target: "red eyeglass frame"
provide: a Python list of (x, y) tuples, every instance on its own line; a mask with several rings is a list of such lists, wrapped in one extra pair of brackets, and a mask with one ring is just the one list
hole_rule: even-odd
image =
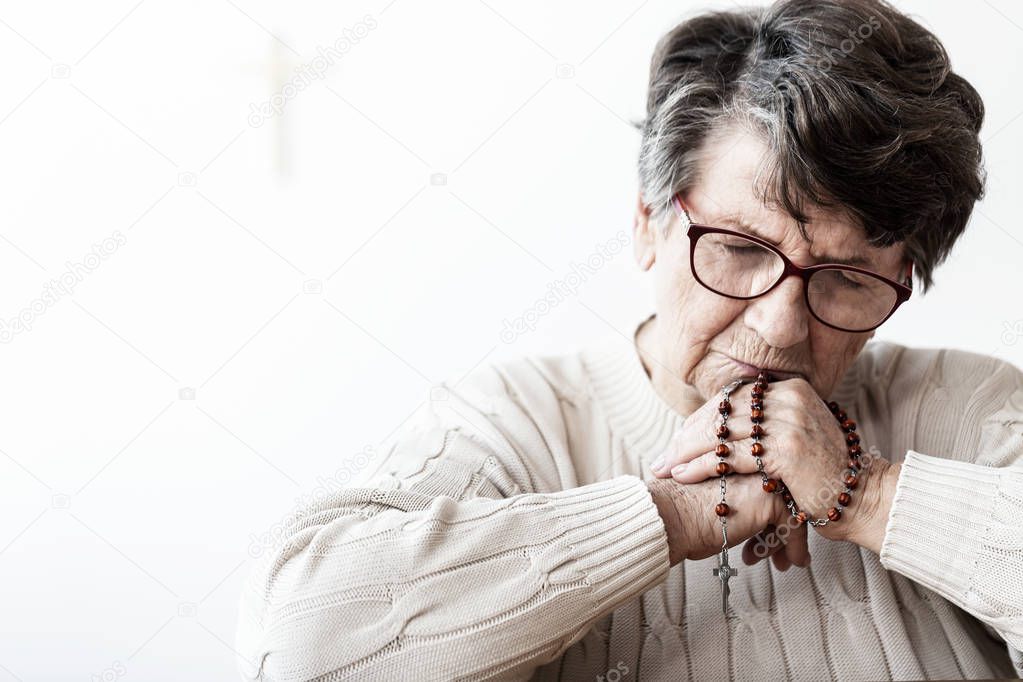
[[(694, 222), (690, 217), (680, 196), (677, 192), (672, 197), (671, 202), (681, 220), (688, 225), (687, 236), (690, 241), (690, 265), (693, 276), (705, 288), (719, 295), (738, 300), (749, 300), (760, 297), (770, 292), (791, 275), (799, 276), (803, 282), (803, 292), (807, 309), (813, 317), (826, 326), (841, 331), (852, 333), (865, 333), (878, 328), (904, 303), (909, 300), (912, 294), (912, 260), (907, 263), (904, 283), (889, 278), (872, 271), (849, 265), (823, 263), (805, 267), (796, 265), (774, 245), (754, 235)], [(711, 287), (700, 278), (695, 268), (695, 249), (698, 238), (706, 233), (717, 233), (733, 235), (752, 241), (778, 255), (782, 260), (784, 268), (780, 276), (768, 289), (754, 296), (740, 296), (722, 293)], [(849, 329), (827, 322), (815, 313), (809, 299), (809, 281), (811, 276), (819, 270), (836, 270), (851, 271), (878, 279), (890, 285), (896, 292), (896, 300), (889, 312), (873, 326), (865, 329)]]

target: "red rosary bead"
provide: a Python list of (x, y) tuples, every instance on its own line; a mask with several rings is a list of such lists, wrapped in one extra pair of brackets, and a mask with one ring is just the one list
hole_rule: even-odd
[(729, 401), (725, 400), (720, 402), (718, 410), (721, 415), (728, 415), (731, 410), (731, 406)]
[(718, 427), (716, 432), (719, 437), (726, 438), (730, 435), (730, 429), (725, 425), (723, 424)]
[(757, 438), (765, 436), (765, 431), (763, 427), (759, 424), (753, 424), (750, 435), (751, 438)]
[(862, 454), (862, 449), (859, 444), (855, 444), (848, 447), (848, 453), (851, 455), (858, 455)]
[(841, 492), (838, 497), (838, 502), (843, 506), (849, 506), (851, 502), (851, 496), (845, 492)]
[(859, 436), (855, 432), (851, 432), (846, 435), (846, 440), (847, 444), (851, 446), (859, 444), (860, 440)]
[(723, 502), (719, 503), (715, 506), (715, 513), (720, 517), (727, 516), (730, 510), (730, 506)]
[(754, 456), (759, 456), (763, 455), (764, 451), (764, 446), (759, 442), (754, 442), (751, 447), (751, 454)]
[(841, 516), (841, 511), (834, 507), (833, 507), (828, 510), (827, 515), (829, 520), (833, 521), (837, 521)]
[(797, 522), (801, 525), (807, 522), (807, 516), (804, 511), (800, 511), (796, 516)]
[(844, 482), (847, 487), (851, 489), (855, 489), (858, 483), (858, 477), (854, 474), (849, 474), (844, 478)]
[(762, 409), (755, 408), (751, 410), (751, 420), (755, 425), (761, 422), (763, 418), (763, 413)]
[(726, 462), (717, 462), (716, 469), (717, 475), (725, 475), (731, 472), (731, 466)]
[(719, 443), (715, 449), (715, 454), (720, 457), (726, 457), (730, 455), (730, 450), (728, 446), (723, 443)]
[(774, 493), (778, 486), (778, 481), (772, 478), (768, 478), (762, 485), (764, 491), (770, 493)]

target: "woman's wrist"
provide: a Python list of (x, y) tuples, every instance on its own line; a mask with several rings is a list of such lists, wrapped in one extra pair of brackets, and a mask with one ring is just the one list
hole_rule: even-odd
[(880, 457), (872, 458), (869, 469), (864, 470), (866, 477), (863, 484), (859, 514), (854, 520), (855, 528), (848, 540), (879, 555), (883, 544), (887, 525), (902, 464), (894, 464)]
[(686, 554), (686, 544), (683, 520), (678, 504), (681, 496), (678, 491), (678, 485), (670, 479), (655, 479), (648, 482), (647, 486), (665, 528), (669, 550), (669, 562), (672, 567), (682, 561)]

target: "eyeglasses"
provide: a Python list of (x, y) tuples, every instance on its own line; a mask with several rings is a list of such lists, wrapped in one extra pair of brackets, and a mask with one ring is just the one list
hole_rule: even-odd
[(907, 265), (904, 282), (899, 282), (862, 268), (836, 264), (821, 264), (805, 267), (796, 265), (774, 245), (753, 235), (692, 222), (678, 194), (672, 196), (672, 203), (684, 225), (688, 226), (687, 235), (690, 241), (690, 264), (695, 279), (708, 290), (729, 298), (746, 300), (759, 297), (774, 289), (788, 276), (795, 275), (802, 279), (806, 305), (813, 317), (827, 326), (841, 331), (860, 333), (876, 329), (894, 313), (912, 295), (912, 262)]

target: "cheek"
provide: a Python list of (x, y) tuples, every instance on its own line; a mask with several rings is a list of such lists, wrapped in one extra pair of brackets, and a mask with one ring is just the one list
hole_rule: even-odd
[[(687, 260), (680, 258), (671, 262), (659, 258), (656, 282), (657, 311), (662, 342), (668, 350), (674, 366), (678, 367), (682, 376), (689, 382), (693, 379), (691, 373), (705, 356), (710, 347), (727, 348), (731, 345), (729, 339), (719, 339), (740, 317), (747, 303), (722, 297), (704, 288), (693, 277)], [(665, 262), (671, 263), (670, 267), (664, 267)]]
[(730, 326), (747, 306), (746, 302), (725, 298), (706, 289), (693, 277), (686, 254), (678, 254), (678, 260), (672, 261), (672, 267), (664, 269), (658, 285), (658, 313), (673, 322), (670, 327), (684, 333), (675, 335), (689, 347), (709, 342)]
[(865, 344), (870, 339), (870, 334), (850, 334), (837, 331), (815, 323), (811, 328), (811, 339), (809, 343), (813, 356), (815, 384), (814, 388), (823, 395), (830, 393), (842, 378)]

